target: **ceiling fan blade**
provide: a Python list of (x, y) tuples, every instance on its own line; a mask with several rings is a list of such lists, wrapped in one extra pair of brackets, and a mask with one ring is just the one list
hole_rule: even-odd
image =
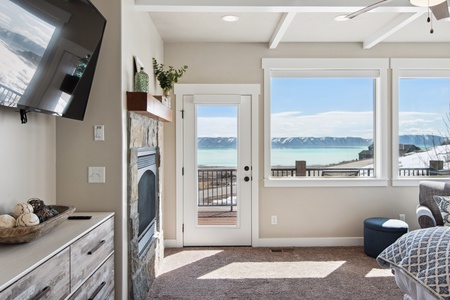
[(438, 20), (450, 17), (449, 13), (449, 9), (447, 1), (445, 1), (435, 6), (431, 6), (430, 9), (437, 20)]
[(380, 6), (385, 3), (390, 2), (393, 0), (382, 0), (380, 1), (365, 7), (357, 11), (352, 13), (345, 16), (346, 19), (351, 19), (371, 10), (375, 9), (376, 7)]

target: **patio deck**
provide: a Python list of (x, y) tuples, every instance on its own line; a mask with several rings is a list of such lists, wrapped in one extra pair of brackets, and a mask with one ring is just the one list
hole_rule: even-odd
[(227, 225), (237, 225), (237, 211), (232, 211), (228, 210), (200, 210), (198, 213), (198, 225), (203, 226)]

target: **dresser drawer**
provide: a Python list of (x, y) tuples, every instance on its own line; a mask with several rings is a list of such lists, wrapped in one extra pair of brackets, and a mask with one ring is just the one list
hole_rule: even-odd
[(93, 271), (97, 269), (113, 251), (114, 247), (114, 225), (113, 218), (109, 218), (109, 219), (71, 245), (71, 292), (76, 291), (83, 281), (91, 275)]
[(85, 300), (89, 299), (102, 300), (110, 299), (110, 295), (114, 293), (114, 255), (111, 255), (105, 263), (83, 284), (81, 286), (69, 299), (72, 300)]
[(70, 268), (69, 253), (69, 249), (66, 248), (41, 265), (36, 269), (32, 271), (15, 283), (9, 288), (13, 299), (29, 300), (34, 299), (65, 299), (70, 293), (70, 277), (69, 272)]

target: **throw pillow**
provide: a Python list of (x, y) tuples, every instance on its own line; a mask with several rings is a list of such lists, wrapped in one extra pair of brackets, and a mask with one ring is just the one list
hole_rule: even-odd
[(433, 196), (433, 199), (436, 201), (437, 205), (438, 206), (442, 216), (444, 224), (444, 226), (450, 226), (450, 196)]

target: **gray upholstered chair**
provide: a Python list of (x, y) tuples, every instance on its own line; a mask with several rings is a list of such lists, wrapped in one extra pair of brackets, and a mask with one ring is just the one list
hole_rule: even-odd
[(417, 219), (421, 228), (425, 228), (437, 226), (443, 226), (443, 220), (439, 209), (433, 197), (434, 195), (443, 196), (450, 196), (450, 182), (425, 181), (419, 182), (419, 204), (416, 210)]

